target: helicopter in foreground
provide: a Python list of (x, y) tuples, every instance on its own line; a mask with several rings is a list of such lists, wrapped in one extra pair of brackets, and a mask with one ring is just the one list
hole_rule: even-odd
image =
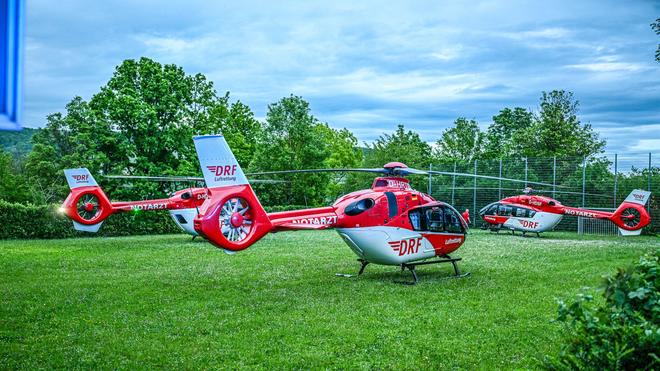
[(599, 211), (567, 206), (552, 198), (533, 194), (531, 188), (526, 188), (523, 195), (508, 197), (488, 205), (480, 210), (479, 214), (485, 223), (482, 228), (498, 232), (503, 229), (525, 233), (536, 233), (538, 237), (541, 232), (552, 230), (562, 219), (564, 215), (598, 219), (609, 220), (617, 226), (621, 235), (626, 236), (639, 235), (644, 227), (650, 223), (650, 217), (644, 206), (649, 200), (651, 192), (638, 189), (632, 191), (614, 212)]

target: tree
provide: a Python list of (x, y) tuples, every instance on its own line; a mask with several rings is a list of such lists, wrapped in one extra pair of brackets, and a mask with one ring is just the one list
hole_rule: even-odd
[[(432, 160), (431, 155), (432, 151), (430, 146), (426, 142), (422, 141), (418, 134), (412, 130), (406, 131), (403, 125), (398, 125), (397, 130), (392, 134), (383, 133), (368, 149), (365, 156), (364, 165), (366, 167), (380, 168), (387, 163), (395, 161), (403, 163), (412, 168), (427, 169)], [(360, 189), (370, 184), (374, 176), (355, 176), (356, 181), (352, 182), (353, 187), (361, 185)], [(413, 178), (413, 186), (419, 187), (423, 185), (424, 181)]]
[[(77, 96), (67, 105), (65, 114), (56, 113), (48, 116), (46, 127), (33, 137), (34, 147), (27, 164), (35, 184), (44, 191), (46, 202), (59, 201), (69, 193), (60, 170), (69, 167), (88, 167), (93, 174), (168, 175), (190, 175), (199, 173), (199, 167), (192, 139), (193, 135), (224, 132), (230, 145), (235, 149), (238, 161), (246, 167), (252, 157), (260, 125), (248, 108), (239, 101), (229, 106), (229, 94), (218, 97), (213, 85), (202, 74), (188, 75), (177, 65), (164, 65), (147, 58), (127, 60), (117, 67), (111, 79), (87, 102)], [(140, 198), (158, 196), (171, 189), (171, 185), (135, 182), (129, 187), (122, 186), (117, 182), (108, 183), (100, 176), (96, 180), (112, 194), (113, 198)]]
[[(651, 28), (655, 31), (656, 35), (659, 35), (660, 37), (660, 18), (657, 18), (655, 22), (651, 23)], [(659, 42), (657, 49), (656, 48), (655, 59), (656, 61), (660, 62), (660, 44)]]
[(582, 158), (603, 152), (605, 142), (599, 139), (598, 134), (594, 132), (590, 124), (581, 124), (577, 116), (579, 106), (579, 102), (574, 99), (572, 92), (554, 90), (550, 92), (542, 92), (539, 115), (535, 119), (534, 125), (522, 133), (519, 140), (521, 147), (519, 155), (526, 157), (578, 156)]
[(464, 117), (460, 117), (454, 121), (454, 126), (443, 131), (441, 138), (436, 142), (437, 146), (434, 157), (441, 161), (448, 161), (471, 162), (475, 159), (481, 157), (483, 152), (484, 136), (475, 120), (468, 120)]
[(488, 128), (486, 133), (485, 144), (484, 157), (493, 159), (498, 158), (515, 157), (520, 154), (523, 140), (524, 142), (526, 131), (530, 129), (534, 123), (534, 117), (533, 113), (526, 109), (519, 107), (512, 108), (503, 108), (497, 115), (493, 116), (493, 122)]
[[(326, 164), (326, 160), (332, 153), (327, 141), (326, 128), (310, 112), (309, 103), (298, 96), (291, 95), (269, 105), (266, 118), (255, 155), (250, 167), (250, 171), (277, 171), (282, 170), (323, 168)], [(274, 186), (260, 187), (259, 199), (267, 205), (283, 205), (292, 204), (321, 205), (325, 200), (325, 189), (331, 176), (325, 172), (316, 174), (299, 174), (290, 176), (285, 179), (291, 183), (280, 187)]]
[[(321, 130), (329, 147), (330, 155), (324, 160), (324, 167), (329, 168), (357, 168), (362, 164), (363, 158), (362, 150), (358, 146), (358, 140), (349, 130), (345, 128), (338, 130), (331, 128), (326, 123), (317, 127)], [(350, 174), (342, 173), (338, 173), (332, 175), (326, 190), (326, 200), (330, 202), (340, 195), (353, 191), (351, 187), (354, 183)]]
[(24, 172), (21, 171), (20, 166), (17, 159), (13, 158), (11, 154), (0, 149), (0, 199), (10, 202), (17, 203), (29, 203), (34, 202), (34, 191), (26, 179)]

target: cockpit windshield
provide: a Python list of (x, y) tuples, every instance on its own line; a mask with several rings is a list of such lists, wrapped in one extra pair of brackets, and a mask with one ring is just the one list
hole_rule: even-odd
[(438, 206), (421, 207), (410, 211), (409, 216), (410, 222), (414, 230), (421, 231), (455, 233), (465, 233), (465, 229), (456, 210), (446, 205), (436, 205)]

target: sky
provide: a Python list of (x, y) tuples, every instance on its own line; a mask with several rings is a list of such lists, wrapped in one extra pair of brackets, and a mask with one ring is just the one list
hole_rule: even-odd
[(501, 108), (518, 106), (538, 111), (540, 92), (558, 89), (572, 91), (580, 102), (580, 121), (591, 124), (607, 143), (607, 152), (647, 152), (660, 150), (660, 64), (653, 59), (660, 39), (648, 25), (660, 16), (660, 1), (394, 1), (116, 1), (65, 1), (27, 0), (24, 127), (43, 127), (48, 114), (63, 111), (67, 102), (77, 95), (89, 100), (111, 77), (115, 67), (125, 59), (145, 57), (182, 66), (188, 74), (202, 73), (210, 79), (219, 93), (230, 92), (230, 98), (248, 104), (258, 119), (264, 119), (268, 105), (294, 93), (309, 101), (313, 115), (335, 128), (348, 127), (361, 141), (370, 142), (401, 124), (420, 133), (423, 140), (434, 143), (458, 116), (477, 120), (484, 130)]

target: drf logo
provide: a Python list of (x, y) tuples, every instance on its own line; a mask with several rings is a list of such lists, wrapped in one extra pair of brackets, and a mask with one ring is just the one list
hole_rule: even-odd
[(635, 199), (639, 201), (643, 201), (644, 199), (644, 195), (641, 194), (637, 194), (633, 193), (632, 195)]
[(88, 182), (89, 178), (89, 175), (87, 174), (73, 174), (72, 177), (76, 182), (77, 183), (81, 183)]
[(413, 254), (417, 253), (422, 241), (422, 236), (417, 238), (404, 239), (399, 241), (394, 241), (388, 242), (394, 252), (398, 252), (398, 256)]
[(216, 176), (232, 176), (236, 173), (237, 166), (235, 163), (234, 165), (216, 166), (207, 166), (207, 169)]
[(538, 227), (539, 223), (540, 222), (535, 222), (527, 220), (520, 220), (520, 224), (525, 228), (527, 228), (534, 229)]

